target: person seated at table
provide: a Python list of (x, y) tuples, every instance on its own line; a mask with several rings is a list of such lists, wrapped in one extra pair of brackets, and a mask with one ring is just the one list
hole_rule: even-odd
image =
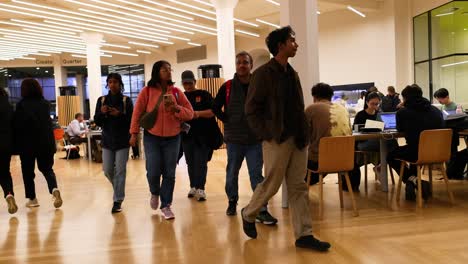
[[(320, 139), (324, 137), (337, 136), (344, 136), (352, 134), (350, 126), (348, 110), (340, 104), (336, 104), (331, 102), (333, 94), (333, 89), (327, 83), (317, 83), (311, 90), (314, 103), (307, 107), (305, 111), (307, 122), (309, 125), (309, 134), (310, 138), (309, 145), (309, 156), (308, 169), (314, 170), (318, 170), (318, 152)], [(311, 185), (319, 182), (319, 175), (314, 173), (311, 176)], [(351, 179), (353, 187), (355, 185), (359, 186), (359, 181), (354, 182)]]
[(84, 119), (82, 113), (79, 113), (75, 114), (75, 119), (71, 121), (66, 130), (67, 133), (70, 139), (69, 140), (71, 144), (78, 145), (82, 143), (86, 143), (87, 141), (86, 135), (87, 131), (87, 130), (84, 123), (83, 124)]
[(439, 103), (443, 105), (442, 106), (441, 110), (452, 111), (458, 110), (457, 109), (457, 104), (450, 99), (449, 93), (447, 89), (445, 88), (439, 88), (434, 94), (434, 98), (436, 98)]
[[(381, 103), (381, 99), (380, 95), (376, 92), (370, 92), (366, 97), (365, 102), (367, 107), (363, 111), (358, 112), (354, 120), (353, 127), (357, 125), (364, 126), (367, 120), (372, 120), (376, 121), (378, 118), (379, 108)], [(380, 143), (378, 139), (372, 139), (374, 140), (358, 141), (355, 148), (359, 151), (364, 151), (369, 152), (365, 155), (367, 155), (367, 163), (372, 163), (374, 166), (374, 172), (379, 175), (380, 171)], [(360, 178), (360, 172), (359, 167), (365, 164), (361, 154), (356, 156), (355, 170), (351, 173), (352, 177), (351, 178), (355, 177)], [(389, 152), (398, 146), (396, 140), (388, 140), (387, 143)]]
[[(444, 123), (443, 116), (440, 110), (431, 105), (430, 101), (423, 97), (423, 93), (421, 88), (416, 84), (412, 84), (403, 89), (402, 94), (404, 108), (400, 109), (396, 114), (397, 131), (405, 134), (406, 145), (397, 148), (389, 153), (387, 157), (388, 164), (399, 174), (401, 163), (398, 159), (402, 159), (408, 161), (416, 161), (418, 158), (418, 149), (420, 133), (425, 130), (444, 128)], [(405, 185), (406, 200), (416, 201), (415, 189), (417, 188), (417, 167), (412, 165), (404, 171), (404, 175), (400, 175)], [(426, 181), (422, 181), (422, 195), (424, 200), (427, 200), (430, 195), (430, 184)]]

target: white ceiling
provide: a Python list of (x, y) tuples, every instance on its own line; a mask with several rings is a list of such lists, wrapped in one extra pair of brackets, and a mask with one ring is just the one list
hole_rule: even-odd
[[(81, 56), (85, 55), (85, 44), (80, 38), (80, 33), (86, 31), (103, 33), (105, 43), (102, 45), (103, 56), (111, 56), (117, 54), (132, 56), (138, 56), (150, 52), (156, 52), (166, 46), (177, 44), (190, 45), (197, 45), (196, 41), (208, 37), (216, 35), (216, 16), (214, 8), (209, 4), (209, 0), (0, 0), (0, 60), (11, 59), (21, 57), (35, 57), (39, 54), (48, 54), (65, 52)], [(280, 7), (265, 0), (240, 0), (234, 14), (236, 30), (258, 34), (263, 31), (271, 30), (273, 26), (258, 22), (259, 19), (275, 24), (279, 24), (279, 13)], [(367, 13), (378, 9), (380, 0), (319, 0), (319, 9), (322, 14), (345, 8), (349, 3)], [(244, 33), (236, 32), (237, 35), (252, 37)]]

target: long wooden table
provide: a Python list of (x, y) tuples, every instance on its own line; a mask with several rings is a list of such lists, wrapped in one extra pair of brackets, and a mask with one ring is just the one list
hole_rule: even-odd
[[(388, 192), (388, 176), (387, 155), (387, 151), (388, 153), (386, 141), (391, 139), (395, 139), (399, 138), (404, 137), (404, 133), (392, 132), (368, 133), (356, 133), (356, 132), (352, 134), (356, 141), (362, 141), (376, 139), (380, 140), (380, 149), (381, 171), (380, 175), (381, 190), (384, 192)], [(287, 192), (286, 183), (287, 182), (283, 181), (282, 192), (282, 208), (288, 208)]]

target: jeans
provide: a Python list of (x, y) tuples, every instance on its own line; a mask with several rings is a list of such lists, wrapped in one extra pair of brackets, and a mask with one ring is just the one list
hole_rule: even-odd
[(109, 180), (113, 187), (114, 192), (113, 199), (114, 202), (123, 202), (125, 195), (126, 170), (129, 153), (129, 148), (120, 149), (115, 151), (103, 148), (102, 156), (103, 160), (103, 168), (105, 176)]
[(11, 155), (2, 153), (1, 155), (0, 153), (0, 184), (2, 188), (4, 193), (4, 197), (5, 197), (9, 194), (15, 195), (14, 194), (13, 189), (12, 176), (11, 178), (10, 167)]
[(54, 153), (47, 154), (43, 153), (39, 154), (29, 153), (24, 153), (20, 155), (22, 172), (25, 189), (25, 194), (26, 198), (31, 199), (36, 199), (35, 185), (34, 181), (35, 175), (34, 168), (35, 170), (35, 163), (37, 159), (37, 162), (39, 171), (43, 174), (47, 182), (49, 193), (52, 194), (53, 189), (57, 187), (57, 183), (55, 174), (53, 170), (54, 158)]
[(190, 181), (190, 187), (192, 188), (204, 190), (206, 182), (208, 165), (207, 167), (209, 155), (212, 150), (205, 144), (200, 144), (193, 138), (184, 138), (182, 142), (185, 159), (187, 164)]
[[(263, 156), (262, 145), (261, 143), (252, 145), (243, 145), (231, 143), (227, 143), (227, 154), (228, 162), (226, 172), (226, 181), (225, 190), (228, 197), (229, 201), (237, 201), (239, 197), (238, 194), (238, 181), (239, 171), (242, 165), (244, 158), (246, 159), (250, 180), (252, 190), (254, 191), (257, 185), (263, 181), (264, 177), (262, 176), (263, 162)], [(266, 208), (261, 209), (265, 210)]]
[[(144, 138), (144, 144), (146, 159), (147, 178), (151, 194), (160, 196), (161, 204), (161, 208), (164, 208), (172, 204), (175, 181), (175, 173), (181, 140), (180, 135), (172, 137), (163, 137), (155, 136), (145, 131)], [(161, 181), (161, 174), (162, 176), (162, 184)]]

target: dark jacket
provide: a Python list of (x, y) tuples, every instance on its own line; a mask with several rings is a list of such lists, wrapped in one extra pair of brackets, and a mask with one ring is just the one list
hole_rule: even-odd
[(53, 155), (56, 151), (55, 138), (54, 138), (52, 121), (50, 117), (50, 103), (42, 98), (23, 98), (16, 106), (16, 110), (14, 114), (13, 126), (14, 130), (14, 143), (17, 148), (20, 155), (25, 153), (37, 155)]
[(417, 158), (420, 133), (425, 130), (434, 129), (439, 129), (444, 127), (444, 123), (443, 116), (440, 110), (433, 106), (431, 104), (427, 99), (421, 97), (419, 98), (412, 98), (405, 101), (405, 106), (397, 112), (396, 116), (397, 130), (404, 133), (407, 145), (411, 156)]
[[(103, 96), (99, 98), (96, 104), (96, 107), (94, 119), (95, 123), (102, 128), (102, 146), (107, 149), (114, 151), (125, 148), (129, 148), (130, 131), (130, 124), (133, 111), (133, 105), (132, 101), (129, 97), (125, 96), (125, 107), (124, 104), (124, 99), (123, 94), (113, 95), (109, 92), (108, 96)], [(117, 116), (113, 116), (109, 114), (100, 112), (103, 105), (116, 108), (119, 110), (120, 114)]]
[(399, 94), (394, 94), (393, 96), (389, 95), (384, 96), (382, 99), (382, 101), (381, 108), (383, 112), (395, 112), (398, 110), (397, 107), (400, 103)]
[(0, 140), (0, 155), (7, 155), (11, 153), (12, 130), (12, 124), (13, 112), (7, 96), (0, 96)]
[[(260, 67), (254, 72), (250, 84), (245, 109), (248, 122), (253, 131), (260, 139), (268, 141), (273, 140), (279, 143), (284, 142), (285, 125), (286, 117), (289, 123), (295, 126), (291, 135), (288, 135), (294, 137), (296, 146), (301, 149), (307, 145), (308, 139), (307, 131), (308, 127), (304, 111), (304, 102), (302, 90), (298, 74), (288, 63), (288, 72), (292, 74), (292, 78), (293, 82), (290, 87), (281, 87), (281, 76), (285, 74), (285, 68), (273, 58), (267, 63)], [(292, 96), (284, 97), (285, 91), (292, 93)], [(285, 109), (286, 104), (290, 109)]]
[[(234, 77), (231, 81), (229, 100), (228, 104), (226, 104), (226, 90), (227, 82), (222, 85), (213, 103), (213, 112), (224, 124), (224, 141), (227, 143), (232, 143), (246, 145), (256, 144), (260, 142), (249, 126), (244, 110), (246, 100), (247, 92), (249, 85), (242, 85), (236, 74)], [(224, 105), (224, 113), (222, 110)]]

